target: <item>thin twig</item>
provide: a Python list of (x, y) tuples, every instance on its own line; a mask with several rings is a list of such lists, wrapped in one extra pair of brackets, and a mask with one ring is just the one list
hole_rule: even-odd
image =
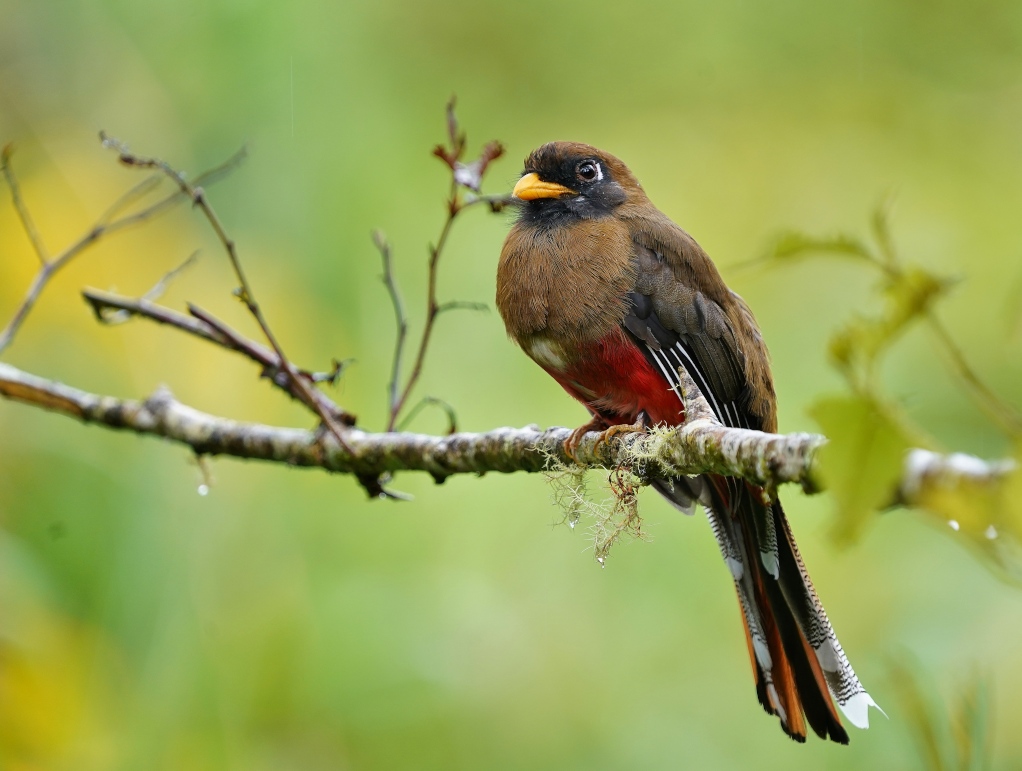
[(472, 193), (468, 193), (465, 197), (462, 206), (465, 208), (479, 204), (484, 204), (488, 205), (493, 213), (499, 213), (508, 206), (513, 204), (514, 200), (511, 194), (491, 195), (476, 195)]
[(484, 312), (489, 310), (489, 306), (484, 303), (468, 301), (450, 301), (441, 304), (437, 309), (437, 314), (455, 310), (468, 310), (480, 312)]
[[(188, 199), (188, 193), (178, 188), (150, 207), (133, 215), (125, 216), (109, 225), (106, 229), (107, 233), (140, 224), (163, 211), (174, 207)], [(223, 163), (200, 174), (192, 181), (191, 185), (204, 187), (214, 184), (228, 175), (247, 157), (247, 147), (242, 147)], [(163, 174), (157, 174), (143, 181), (138, 187), (143, 187), (152, 179), (161, 180), (165, 178)], [(131, 190), (125, 197), (132, 195)]]
[(949, 359), (953, 371), (965, 384), (983, 410), (1010, 435), (1015, 438), (1022, 437), (1022, 416), (985, 384), (979, 376), (971, 367), (950, 333), (931, 308), (926, 314), (926, 320)]
[(398, 416), (421, 375), (439, 306), (436, 293), (437, 287), (437, 271), (439, 260), (451, 229), (459, 210), (457, 199), (457, 182), (452, 178), (448, 200), (448, 213), (436, 245), (430, 247), (430, 258), (428, 264), (427, 299), (426, 318), (415, 359), (404, 388), (392, 408), (387, 430), (394, 430)]
[(384, 281), (388, 289), (397, 320), (397, 330), (391, 378), (389, 385), (389, 414), (387, 430), (392, 432), (396, 428), (400, 414), (421, 375), (436, 319), (442, 313), (456, 309), (487, 310), (486, 304), (462, 301), (452, 301), (440, 304), (437, 299), (437, 282), (439, 262), (453, 224), (461, 212), (473, 205), (487, 203), (494, 212), (501, 209), (495, 202), (507, 200), (507, 196), (472, 196), (471, 200), (462, 201), (458, 199), (459, 183), (452, 174), (452, 178), (447, 205), (447, 215), (435, 246), (431, 246), (428, 268), (426, 317), (421, 338), (410, 374), (403, 388), (399, 390), (400, 365), (406, 340), (408, 323), (403, 304), (394, 278), (390, 246), (377, 231), (374, 235), (374, 240), (384, 262)]
[[(449, 146), (439, 145), (433, 150), (433, 155), (441, 159), (449, 168), (451, 176), (447, 205), (447, 215), (435, 245), (429, 248), (426, 315), (418, 348), (407, 380), (402, 388), (399, 383), (400, 368), (407, 334), (407, 319), (393, 273), (389, 246), (378, 232), (373, 236), (384, 262), (384, 277), (397, 318), (397, 331), (391, 379), (389, 385), (389, 411), (387, 430), (394, 431), (401, 413), (420, 378), (437, 317), (447, 311), (461, 309), (481, 309), (487, 306), (477, 303), (455, 301), (439, 304), (437, 297), (438, 270), (439, 262), (453, 225), (459, 214), (474, 205), (487, 204), (493, 212), (499, 212), (512, 201), (510, 195), (481, 195), (480, 190), (485, 173), (490, 164), (505, 152), (500, 142), (492, 141), (486, 144), (477, 158), (468, 163), (462, 161), (466, 147), (466, 135), (459, 127), (455, 112), (455, 100), (453, 96), (445, 109)], [(463, 188), (467, 191), (464, 198), (459, 198), (459, 191)]]
[[(161, 174), (153, 174), (131, 188), (114, 201), (98, 219), (97, 224), (106, 224), (112, 221), (115, 216), (147, 196), (151, 192), (155, 190), (164, 180)], [(173, 200), (183, 200), (179, 191), (174, 191)]]
[[(105, 236), (131, 226), (140, 224), (158, 216), (185, 199), (180, 189), (142, 210), (113, 220), (114, 215), (152, 190), (153, 186), (151, 180), (145, 180), (122, 196), (98, 218), (91, 228), (56, 257), (47, 260), (45, 249), (39, 251), (42, 244), (19, 190), (9, 163), (10, 151), (9, 145), (3, 152), (3, 172), (14, 197), (15, 206), (42, 262), (21, 303), (0, 335), (0, 354), (10, 345), (51, 278), (72, 260)], [(246, 155), (243, 148), (224, 163), (200, 175), (197, 180), (206, 180), (207, 184), (217, 181), (234, 169)]]
[(334, 359), (332, 363), (332, 369), (328, 372), (309, 372), (310, 380), (317, 383), (324, 382), (332, 386), (336, 386), (342, 376), (349, 366), (357, 362), (354, 357), (349, 357), (344, 359)]
[[(132, 316), (141, 314), (125, 309), (117, 309), (113, 304), (95, 300), (90, 295), (88, 290), (84, 290), (83, 295), (90, 305), (98, 321), (111, 326), (125, 323), (131, 320)], [(164, 274), (154, 286), (134, 302), (148, 302), (153, 303), (161, 297), (169, 284), (175, 277), (195, 263), (198, 257), (199, 252), (195, 251), (184, 262)]]
[[(260, 366), (265, 377), (292, 397), (301, 401), (304, 396), (294, 388), (292, 379), (283, 375), (279, 357), (273, 350), (245, 337), (209, 313), (193, 305), (189, 305), (190, 316), (172, 310), (144, 298), (131, 298), (87, 288), (82, 294), (99, 320), (105, 323), (112, 317), (118, 321), (130, 316), (145, 318), (160, 324), (167, 325), (245, 356)], [(336, 404), (322, 391), (313, 388), (313, 394), (321, 408), (346, 426), (354, 425), (355, 418)], [(314, 382), (336, 380), (347, 362), (335, 362), (331, 373), (309, 373), (299, 370), (302, 377)]]
[(171, 326), (201, 338), (232, 349), (227, 340), (204, 322), (165, 307), (144, 298), (130, 298), (94, 289), (84, 289), (82, 293), (83, 298), (88, 302), (98, 321), (105, 324), (120, 323), (125, 319), (134, 316), (147, 318), (160, 324)]
[(239, 283), (239, 288), (236, 293), (248, 309), (279, 358), (281, 368), (291, 380), (300, 401), (316, 413), (341, 446), (347, 449), (347, 444), (343, 436), (344, 426), (328, 411), (324, 409), (314, 393), (315, 389), (301, 376), (284, 352), (255, 298), (240, 261), (235, 242), (228, 235), (219, 217), (211, 205), (202, 187), (189, 182), (183, 174), (159, 158), (138, 156), (130, 152), (124, 144), (101, 133), (103, 144), (116, 152), (121, 163), (129, 167), (158, 170), (179, 187), (203, 213), (226, 252)]
[(173, 268), (162, 276), (152, 288), (142, 295), (142, 299), (154, 302), (160, 298), (166, 290), (170, 283), (181, 273), (193, 265), (198, 260), (199, 252), (195, 250), (187, 259), (177, 266)]
[(396, 320), (396, 337), (390, 379), (388, 389), (388, 430), (393, 430), (398, 408), (398, 392), (400, 376), (400, 368), (408, 327), (408, 322), (403, 302), (394, 275), (390, 245), (382, 232), (377, 230), (373, 234), (373, 241), (380, 253), (383, 264), (383, 279), (390, 297)]
[(41, 236), (22, 198), (17, 180), (10, 166), (10, 160), (14, 147), (10, 144), (6, 144), (0, 152), (0, 167), (10, 189), (14, 206), (24, 229), (42, 266), (45, 267), (49, 261), (49, 256)]
[(457, 430), (457, 418), (456, 413), (452, 405), (445, 401), (436, 397), (426, 396), (410, 409), (405, 417), (397, 426), (397, 431), (403, 431), (422, 410), (429, 406), (433, 406), (438, 407), (443, 410), (447, 417), (448, 421), (448, 427), (447, 434), (454, 434)]

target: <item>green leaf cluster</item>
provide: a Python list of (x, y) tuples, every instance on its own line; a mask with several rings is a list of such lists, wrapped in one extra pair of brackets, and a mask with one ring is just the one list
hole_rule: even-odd
[(847, 383), (848, 393), (821, 398), (809, 410), (831, 442), (821, 451), (815, 472), (834, 497), (837, 513), (834, 535), (842, 542), (859, 536), (875, 512), (906, 500), (897, 494), (898, 482), (903, 476), (907, 451), (915, 447), (942, 449), (909, 419), (897, 403), (885, 394), (876, 374), (883, 361), (909, 329), (918, 324), (927, 327), (958, 383), (1015, 445), (1015, 471), (991, 481), (990, 476), (961, 474), (942, 478), (938, 484), (921, 491), (910, 503), (926, 511), (942, 529), (958, 535), (1001, 575), (1022, 582), (1022, 470), (1022, 418), (1014, 408), (993, 392), (973, 369), (940, 320), (937, 309), (957, 280), (904, 260), (896, 250), (889, 226), (887, 205), (873, 212), (869, 241), (847, 235), (817, 237), (791, 231), (778, 238), (763, 259), (777, 265), (801, 259), (828, 256), (849, 259), (877, 275), (875, 308), (857, 312), (834, 332), (828, 343), (828, 358)]

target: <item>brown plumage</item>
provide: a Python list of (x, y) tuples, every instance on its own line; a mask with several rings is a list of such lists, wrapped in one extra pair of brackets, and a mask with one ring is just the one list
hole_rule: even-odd
[[(592, 420), (580, 429), (684, 423), (684, 408), (678, 389), (678, 369), (688, 370), (721, 422), (732, 427), (777, 431), (776, 406), (767, 350), (750, 308), (725, 283), (711, 260), (693, 238), (652, 205), (636, 178), (620, 160), (585, 144), (557, 142), (542, 146), (529, 156), (514, 195), (521, 201), (518, 220), (506, 239), (497, 272), (497, 304), (510, 337), (591, 413)], [(691, 514), (696, 501), (704, 506), (737, 590), (760, 702), (792, 738), (804, 742), (807, 722), (819, 736), (843, 743), (849, 741), (831, 697), (855, 725), (866, 728), (871, 700), (851, 669), (806, 572), (778, 499), (739, 479), (708, 475), (653, 482), (653, 486), (676, 507)]]

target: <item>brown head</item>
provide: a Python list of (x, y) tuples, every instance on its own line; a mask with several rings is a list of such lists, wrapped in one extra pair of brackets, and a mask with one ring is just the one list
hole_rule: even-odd
[(572, 142), (551, 142), (533, 151), (526, 159), (524, 173), (512, 192), (519, 203), (519, 218), (505, 241), (498, 270), (497, 305), (511, 337), (528, 350), (528, 340), (536, 334), (555, 340), (565, 348), (574, 348), (616, 329), (626, 310), (624, 296), (634, 282), (633, 246), (629, 231), (617, 215), (637, 202), (649, 203), (637, 180), (620, 160), (591, 146)]
[(521, 211), (521, 220), (552, 224), (575, 218), (596, 219), (613, 215), (623, 204), (635, 204), (647, 199), (637, 179), (619, 159), (592, 146), (580, 143), (559, 141), (546, 144), (532, 152), (525, 161), (524, 173), (512, 192), (515, 197), (524, 202)]

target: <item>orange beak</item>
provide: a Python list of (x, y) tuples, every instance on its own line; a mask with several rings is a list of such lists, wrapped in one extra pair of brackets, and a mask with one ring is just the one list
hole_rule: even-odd
[(530, 173), (523, 176), (514, 187), (512, 195), (521, 200), (528, 201), (543, 198), (558, 198), (564, 195), (577, 195), (576, 191), (559, 184), (541, 180), (536, 173)]

